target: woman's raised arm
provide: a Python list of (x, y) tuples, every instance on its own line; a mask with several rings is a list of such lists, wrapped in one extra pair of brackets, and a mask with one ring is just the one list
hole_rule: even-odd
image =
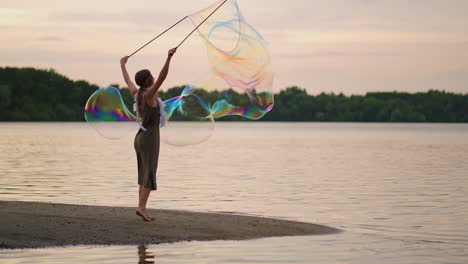
[(154, 97), (157, 91), (158, 91), (162, 84), (165, 80), (168, 74), (170, 62), (173, 56), (176, 52), (177, 48), (173, 48), (168, 51), (168, 56), (164, 65), (160, 73), (158, 78), (154, 83), (149, 89), (148, 91), (148, 95), (150, 98)]
[(129, 76), (128, 72), (126, 68), (126, 64), (128, 60), (129, 56), (124, 56), (126, 57), (121, 58), (120, 62), (123, 76), (126, 83), (133, 97), (137, 92), (138, 91), (136, 86), (131, 80)]

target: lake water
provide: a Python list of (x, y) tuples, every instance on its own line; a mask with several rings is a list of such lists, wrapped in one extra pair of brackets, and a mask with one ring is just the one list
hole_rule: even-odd
[[(276, 123), (249, 122), (245, 123), (217, 123), (213, 137), (203, 144), (182, 148), (162, 145), (158, 175), (158, 191), (151, 194), (149, 207), (198, 211), (231, 212), (311, 222), (344, 229), (342, 233), (330, 235), (272, 238), (244, 241), (183, 242), (171, 244), (122, 246), (86, 246), (17, 250), (0, 250), (0, 263), (153, 263), (239, 263), (468, 263), (468, 124), (371, 124), (349, 123)], [(118, 141), (104, 139), (85, 123), (0, 123), (0, 200), (35, 201), (93, 205), (136, 206), (136, 160), (133, 148), (133, 133)]]

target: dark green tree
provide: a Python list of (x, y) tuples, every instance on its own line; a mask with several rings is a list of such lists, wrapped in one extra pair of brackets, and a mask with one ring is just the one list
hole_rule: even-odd
[[(356, 95), (346, 96), (342, 94), (326, 93), (315, 95), (309, 95), (304, 88), (293, 86), (285, 89), (274, 95), (275, 107), (260, 120), (265, 121), (328, 121), (351, 122), (468, 122), (468, 94), (458, 94), (435, 90), (415, 93), (395, 92), (370, 92), (364, 95)], [(99, 87), (83, 80), (74, 81), (50, 69), (18, 68), (6, 67), (0, 69), (0, 121), (84, 121), (84, 108), (88, 99)], [(225, 91), (207, 91), (200, 89), (195, 92), (207, 101), (212, 103), (219, 100), (235, 105), (248, 103), (253, 98), (232, 89)], [(186, 86), (182, 85), (159, 91), (159, 96), (164, 100), (175, 97), (180, 95)], [(121, 89), (122, 97), (128, 108), (132, 110), (133, 98), (128, 89), (114, 84), (112, 86)], [(249, 121), (239, 116), (223, 116), (219, 121)], [(196, 100), (189, 103), (196, 105)], [(202, 108), (198, 110), (204, 112)]]

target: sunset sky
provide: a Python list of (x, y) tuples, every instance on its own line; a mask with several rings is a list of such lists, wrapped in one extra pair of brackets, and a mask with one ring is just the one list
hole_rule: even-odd
[[(276, 74), (275, 91), (294, 85), (304, 87), (312, 94), (323, 92), (343, 92), (347, 94), (360, 94), (370, 91), (425, 91), (432, 89), (468, 93), (468, 0), (315, 0), (237, 0), (247, 21), (259, 31), (269, 43), (274, 70)], [(0, 0), (0, 66), (52, 68), (73, 79), (84, 79), (103, 86), (113, 83), (123, 83), (120, 71), (119, 60), (184, 16), (204, 8), (215, 2), (210, 0), (133, 1), (85, 0), (80, 1), (32, 0)], [(200, 74), (200, 69), (207, 69), (205, 52), (195, 34), (177, 53), (165, 86), (169, 87), (189, 83)], [(157, 73), (162, 65), (168, 49), (194, 27), (187, 22), (180, 25), (176, 30), (160, 41), (156, 42), (130, 60), (128, 69), (134, 72), (142, 68), (148, 68)]]

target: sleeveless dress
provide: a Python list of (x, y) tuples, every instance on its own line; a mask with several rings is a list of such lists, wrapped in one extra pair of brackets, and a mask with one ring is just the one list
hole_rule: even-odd
[(139, 110), (141, 121), (141, 125), (148, 131), (139, 130), (135, 137), (134, 144), (135, 151), (136, 151), (138, 167), (138, 184), (151, 189), (152, 190), (157, 190), (156, 176), (160, 147), (160, 110), (159, 106), (154, 107), (148, 106), (145, 102), (143, 109)]

